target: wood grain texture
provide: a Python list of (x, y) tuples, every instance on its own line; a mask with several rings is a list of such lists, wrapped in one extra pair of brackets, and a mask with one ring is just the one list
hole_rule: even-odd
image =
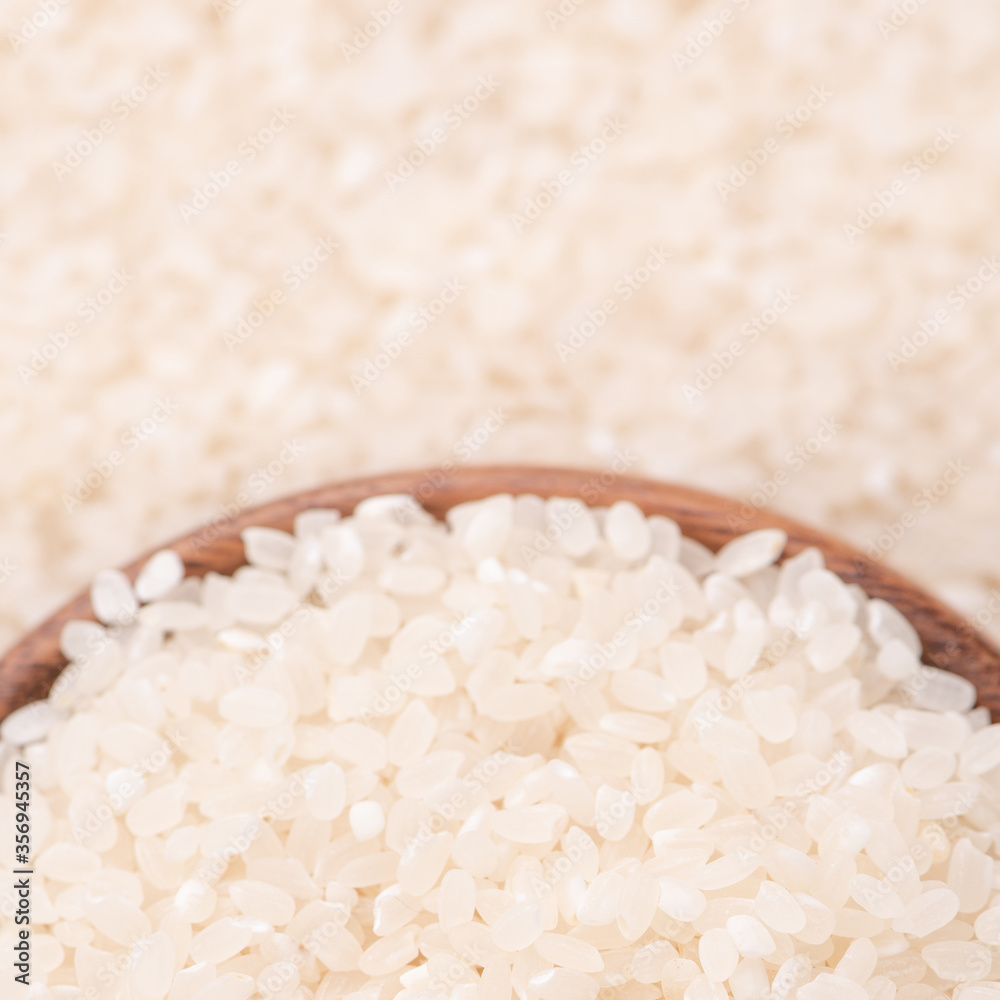
[[(438, 518), (454, 505), (498, 493), (577, 497), (601, 507), (623, 499), (632, 500), (648, 514), (663, 514), (676, 520), (684, 533), (715, 550), (740, 533), (761, 528), (779, 527), (788, 533), (787, 557), (813, 545), (823, 552), (829, 568), (847, 581), (861, 585), (870, 595), (890, 602), (912, 621), (923, 640), (926, 662), (960, 673), (978, 686), (981, 705), (1000, 710), (1000, 654), (959, 615), (898, 574), (836, 538), (764, 509), (747, 522), (740, 515), (741, 502), (681, 486), (587, 470), (500, 466), (467, 468), (446, 473), (440, 469), (400, 472), (327, 485), (242, 511), (237, 517), (211, 523), (169, 544), (183, 558), (189, 574), (201, 576), (211, 569), (228, 575), (245, 562), (240, 532), (253, 524), (291, 530), (296, 514), (311, 508), (333, 508), (347, 515), (363, 498), (384, 493), (410, 493)], [(19, 706), (43, 697), (67, 662), (58, 648), (62, 626), (71, 619), (94, 618), (88, 594), (75, 598), (16, 645), (0, 661), (0, 719)], [(123, 568), (133, 580), (148, 555)]]

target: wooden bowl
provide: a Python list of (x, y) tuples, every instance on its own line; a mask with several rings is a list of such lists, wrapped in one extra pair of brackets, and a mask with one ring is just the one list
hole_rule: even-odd
[[(991, 709), (1000, 708), (1000, 653), (959, 615), (906, 579), (838, 539), (777, 514), (761, 509), (747, 523), (738, 501), (671, 484), (586, 470), (497, 466), (453, 470), (431, 469), (380, 475), (328, 485), (245, 510), (221, 524), (212, 523), (176, 540), (170, 546), (181, 556), (190, 575), (200, 576), (211, 570), (228, 575), (245, 562), (240, 532), (253, 524), (291, 531), (295, 515), (309, 508), (332, 508), (347, 514), (365, 497), (390, 493), (410, 493), (438, 518), (456, 504), (500, 493), (574, 497), (602, 507), (623, 499), (634, 501), (645, 513), (666, 515), (678, 522), (684, 534), (715, 550), (743, 531), (776, 526), (788, 534), (787, 557), (811, 546), (822, 550), (828, 567), (848, 582), (860, 584), (870, 596), (882, 598), (897, 607), (913, 623), (923, 641), (925, 662), (962, 674), (979, 688), (979, 703)], [(76, 597), (18, 643), (0, 661), (0, 719), (22, 705), (44, 697), (67, 662), (59, 650), (59, 635), (67, 620), (94, 618), (88, 592)], [(133, 581), (148, 555), (123, 568)]]

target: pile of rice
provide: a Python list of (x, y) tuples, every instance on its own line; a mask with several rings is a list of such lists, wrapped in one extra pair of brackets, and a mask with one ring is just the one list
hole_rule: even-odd
[[(899, 536), (883, 557), (1000, 635), (1000, 496), (999, 280), (981, 281), (982, 260), (1000, 254), (995, 213), (1000, 126), (1000, 9), (993, 0), (460, 0), (6, 0), (0, 7), (0, 117), (5, 159), (0, 185), (0, 646), (7, 646), (88, 583), (103, 565), (117, 565), (213, 516), (247, 490), (253, 503), (327, 481), (400, 468), (503, 461), (607, 468), (622, 454), (629, 472), (693, 484), (792, 513), (865, 547), (893, 526)], [(748, 349), (693, 402), (683, 391), (717, 366), (735, 339)], [(970, 467), (961, 482), (917, 508), (913, 501), (956, 460)], [(742, 332), (785, 290), (797, 299), (751, 343)], [(407, 334), (412, 342), (361, 392), (351, 380)], [(233, 160), (241, 169), (195, 218), (181, 214)], [(231, 351), (226, 343), (275, 291), (285, 299)], [(475, 451), (455, 451), (498, 408), (505, 423)], [(959, 135), (922, 173), (907, 164), (951, 128)], [(418, 322), (451, 280), (462, 293), (424, 329)], [(17, 371), (59, 340), (67, 345), (25, 384)], [(106, 306), (87, 306), (123, 267), (132, 278)], [(526, 227), (514, 221), (545, 201), (564, 170), (573, 181)], [(670, 258), (632, 290), (626, 283), (658, 247)], [(852, 241), (843, 229), (874, 201), (880, 217)], [(276, 477), (259, 474), (294, 440), (304, 449)], [(103, 138), (68, 174), (56, 172), (96, 129)], [(826, 420), (841, 428), (820, 451), (798, 459)], [(611, 117), (625, 126), (602, 153), (592, 149)], [(435, 149), (401, 185), (386, 177), (423, 153)], [(257, 138), (281, 108), (295, 117), (282, 131)], [(718, 189), (747, 163), (754, 172), (734, 194)], [(617, 309), (596, 331), (589, 317), (609, 298)], [(889, 357), (910, 343), (920, 349), (895, 371)], [(374, 34), (359, 54), (355, 36)]]
[[(14, 759), (30, 764), (33, 785), (33, 1000), (523, 1000), (937, 1000), (995, 1000), (1000, 993), (1000, 905), (994, 906), (1000, 734), (964, 679), (921, 664), (919, 638), (899, 612), (828, 572), (812, 549), (776, 565), (787, 539), (773, 529), (742, 535), (714, 555), (661, 516), (646, 517), (628, 501), (593, 510), (574, 500), (502, 495), (457, 507), (439, 524), (406, 496), (376, 496), (348, 516), (312, 510), (297, 517), (293, 535), (262, 527), (243, 532), (248, 564), (229, 577), (188, 578), (172, 550), (153, 555), (133, 585), (117, 570), (99, 573), (90, 592), (99, 622), (71, 622), (61, 639), (70, 663), (47, 700), (18, 710), (1, 724), (3, 844), (13, 843)], [(11, 962), (15, 896), (3, 889), (0, 953)]]

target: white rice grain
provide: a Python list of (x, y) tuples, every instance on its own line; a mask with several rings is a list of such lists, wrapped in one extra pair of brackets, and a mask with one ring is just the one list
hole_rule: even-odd
[(584, 973), (596, 973), (603, 970), (604, 964), (599, 951), (590, 943), (563, 934), (543, 933), (534, 944), (535, 950), (545, 959), (561, 967)]
[(718, 572), (737, 578), (745, 577), (773, 563), (782, 552), (787, 542), (787, 537), (784, 532), (776, 529), (764, 529), (745, 534), (734, 539), (723, 546), (715, 556), (714, 565)]
[(96, 575), (90, 592), (91, 602), (95, 615), (99, 621), (106, 625), (126, 625), (134, 620), (138, 610), (138, 603), (131, 584), (126, 576), (118, 570), (103, 570)]
[(137, 577), (134, 586), (136, 597), (145, 603), (163, 598), (183, 582), (185, 570), (183, 562), (178, 554), (169, 548), (157, 552), (147, 560)]
[(184, 581), (179, 559), (167, 549), (146, 562), (134, 590), (120, 573), (99, 575), (92, 591), (102, 625), (71, 622), (60, 641), (75, 665), (70, 697), (27, 705), (0, 725), (2, 743), (33, 762), (36, 871), (34, 970), (45, 1000), (94, 983), (116, 948), (137, 950), (120, 983), (141, 1000), (319, 1000), (595, 1000), (606, 990), (634, 1000), (934, 1000), (956, 985), (963, 1000), (998, 1000), (991, 949), (1000, 946), (993, 833), (1000, 737), (964, 680), (922, 664), (914, 630), (895, 609), (843, 584), (811, 550), (773, 569), (786, 538), (768, 529), (735, 539), (715, 555), (627, 501), (596, 512), (573, 500), (501, 497), (461, 505), (441, 527), (404, 496), (366, 500), (350, 518), (323, 511), (298, 517), (295, 535), (253, 527), (242, 532), (250, 564), (231, 576)]
[(649, 553), (652, 539), (651, 531), (646, 519), (638, 507), (630, 501), (618, 501), (609, 508), (604, 525), (604, 531), (609, 547), (620, 558), (629, 562), (637, 562)]

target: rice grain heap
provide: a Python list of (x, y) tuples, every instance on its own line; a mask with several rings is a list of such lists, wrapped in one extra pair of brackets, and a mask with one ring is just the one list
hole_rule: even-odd
[[(897, 610), (838, 579), (812, 549), (776, 565), (787, 539), (779, 530), (753, 531), (712, 554), (663, 516), (646, 517), (630, 502), (594, 510), (573, 499), (498, 496), (454, 508), (443, 525), (404, 495), (366, 499), (347, 519), (330, 510), (301, 513), (291, 534), (264, 527), (243, 532), (248, 564), (229, 576), (186, 577), (179, 556), (167, 549), (150, 558), (133, 586), (118, 570), (99, 573), (91, 591), (98, 622), (70, 622), (61, 639), (70, 664), (47, 699), (14, 712), (0, 727), (2, 844), (13, 844), (15, 759), (31, 766), (33, 842), (32, 1000), (510, 1000), (726, 1000), (936, 1000), (1000, 1000), (1000, 900), (995, 862), (1000, 816), (1000, 732), (966, 680), (921, 663), (918, 635)], [(0, 949), (14, 951), (13, 894), (3, 889)]]

